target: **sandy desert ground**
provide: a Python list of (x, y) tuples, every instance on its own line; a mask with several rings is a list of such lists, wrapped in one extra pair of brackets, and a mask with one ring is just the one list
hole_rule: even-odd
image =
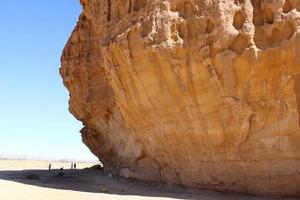
[[(174, 186), (171, 188), (165, 185), (157, 183), (138, 182), (138, 181), (105, 176), (102, 170), (84, 169), (91, 166), (96, 163), (77, 163), (77, 170), (70, 170), (71, 163), (67, 162), (51, 162), (53, 170), (49, 173), (47, 169), (50, 161), (10, 160), (0, 160), (0, 200), (38, 200), (42, 199), (49, 200), (83, 200), (105, 199), (109, 200), (114, 199), (129, 199), (133, 200), (144, 199), (188, 199), (211, 200), (270, 200), (276, 198), (256, 197), (247, 195), (235, 194), (224, 194), (215, 192), (194, 190)], [(59, 176), (59, 167), (64, 167), (63, 176)], [(279, 198), (280, 200), (287, 199), (291, 200), (297, 198)]]

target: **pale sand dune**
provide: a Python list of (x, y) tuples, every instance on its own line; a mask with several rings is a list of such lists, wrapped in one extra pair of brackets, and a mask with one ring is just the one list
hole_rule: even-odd
[[(56, 168), (50, 172), (47, 171), (49, 162), (45, 161), (0, 160), (0, 200), (69, 200), (120, 199), (129, 200), (150, 199), (189, 199), (212, 200), (269, 200), (273, 198), (252, 197), (254, 196), (235, 194), (227, 194), (205, 191), (196, 191), (179, 187), (173, 187), (171, 189), (164, 185), (158, 183), (140, 182), (133, 180), (109, 177), (103, 174), (102, 170), (81, 169), (92, 165), (96, 163), (77, 163), (79, 170), (70, 170), (71, 163), (65, 162), (51, 162), (53, 168)], [(60, 167), (64, 167), (64, 176), (58, 176)], [(28, 175), (35, 175), (39, 180), (28, 179)], [(281, 198), (281, 200), (289, 198)]]

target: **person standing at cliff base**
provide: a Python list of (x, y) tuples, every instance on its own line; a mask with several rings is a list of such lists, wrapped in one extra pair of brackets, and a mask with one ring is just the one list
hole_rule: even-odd
[(51, 162), (48, 167), (48, 172), (52, 171), (51, 170)]

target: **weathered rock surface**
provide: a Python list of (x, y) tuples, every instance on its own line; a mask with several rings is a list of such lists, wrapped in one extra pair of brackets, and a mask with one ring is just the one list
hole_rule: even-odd
[(192, 187), (268, 195), (300, 195), (300, 1), (296, 0), (81, 0), (83, 12), (75, 29), (63, 52), (61, 72), (65, 85), (70, 92), (70, 112), (85, 125), (82, 131), (83, 141), (103, 162), (107, 170), (121, 176), (179, 184)]

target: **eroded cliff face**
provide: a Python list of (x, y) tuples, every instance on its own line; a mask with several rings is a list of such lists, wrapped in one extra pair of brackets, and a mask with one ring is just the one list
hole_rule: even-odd
[(65, 85), (70, 92), (70, 112), (85, 125), (82, 131), (83, 142), (104, 162), (105, 169), (121, 176), (179, 184), (191, 187), (272, 195), (300, 195), (300, 20), (300, 1), (296, 0), (81, 0), (83, 12), (63, 52), (61, 72)]

